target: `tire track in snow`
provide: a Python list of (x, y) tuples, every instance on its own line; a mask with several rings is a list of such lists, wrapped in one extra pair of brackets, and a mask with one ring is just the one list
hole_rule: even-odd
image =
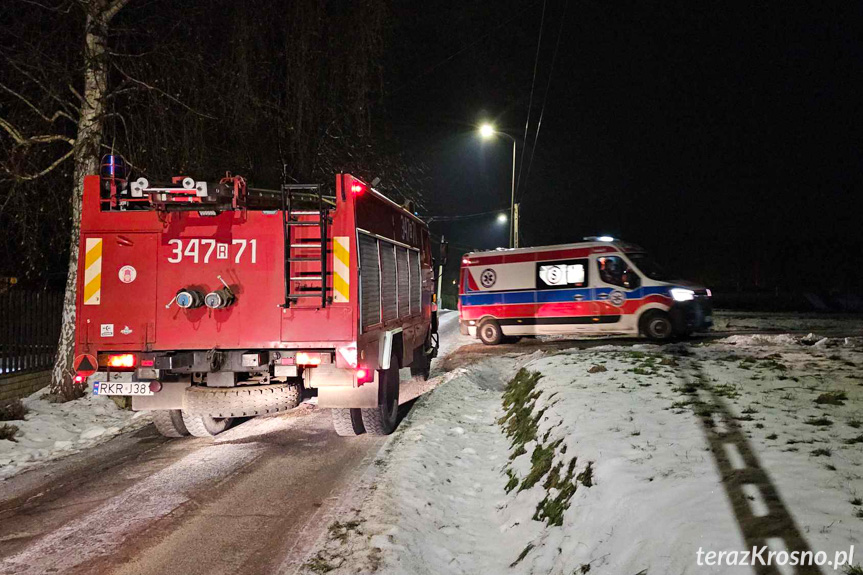
[(26, 575), (68, 571), (96, 557), (109, 555), (131, 537), (155, 521), (167, 515), (190, 500), (192, 494), (196, 489), (223, 481), (259, 456), (265, 448), (246, 444), (236, 445), (213, 445), (192, 453), (106, 502), (94, 510), (39, 539), (17, 554), (0, 562), (0, 574)]

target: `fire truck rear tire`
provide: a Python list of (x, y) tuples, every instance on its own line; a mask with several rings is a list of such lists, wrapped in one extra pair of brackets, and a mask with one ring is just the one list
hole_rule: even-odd
[(414, 349), (413, 360), (410, 366), (411, 377), (418, 377), (423, 381), (427, 380), (430, 374), (430, 368), (431, 362), (430, 355), (426, 353), (426, 346), (424, 345)]
[(224, 431), (231, 425), (233, 418), (217, 418), (205, 415), (190, 414), (183, 411), (182, 418), (187, 429), (192, 436), (199, 437), (212, 437)]
[(302, 385), (294, 383), (287, 383), (257, 386), (241, 386), (230, 388), (217, 388), (193, 387), (186, 390), (185, 399), (185, 412), (201, 415), (207, 415), (218, 418), (245, 417), (279, 413), (295, 408), (300, 404), (302, 397)]
[(155, 410), (153, 413), (153, 421), (156, 428), (162, 436), (176, 438), (187, 436), (189, 433), (184, 423), (181, 410)]
[(501, 343), (503, 339), (503, 336), (501, 328), (498, 322), (493, 319), (486, 319), (478, 327), (478, 336), (483, 343), (487, 345), (496, 345)]
[(333, 426), (337, 434), (343, 437), (356, 436), (365, 432), (361, 412), (359, 408), (335, 408), (331, 410)]
[(382, 387), (378, 407), (361, 409), (362, 420), (365, 431), (371, 435), (388, 435), (395, 430), (398, 418), (399, 378), (398, 361), (394, 353), (390, 361), (390, 369), (379, 371), (379, 383)]

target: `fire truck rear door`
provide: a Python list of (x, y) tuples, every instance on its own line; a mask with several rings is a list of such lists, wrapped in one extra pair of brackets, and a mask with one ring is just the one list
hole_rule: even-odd
[(83, 326), (78, 335), (79, 341), (101, 345), (126, 346), (130, 349), (137, 349), (153, 339), (155, 310), (157, 236), (153, 233), (102, 233), (94, 232), (82, 235), (79, 264), (84, 270), (79, 284), (80, 312), (82, 316), (79, 325)]

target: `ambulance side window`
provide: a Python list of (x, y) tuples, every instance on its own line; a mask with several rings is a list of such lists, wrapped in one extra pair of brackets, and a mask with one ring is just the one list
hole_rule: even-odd
[(639, 275), (621, 258), (617, 256), (603, 256), (596, 259), (599, 277), (604, 283), (628, 289), (635, 289), (641, 286), (641, 280)]
[(567, 260), (537, 262), (536, 285), (537, 290), (552, 289), (567, 289), (588, 287), (588, 260), (583, 259)]

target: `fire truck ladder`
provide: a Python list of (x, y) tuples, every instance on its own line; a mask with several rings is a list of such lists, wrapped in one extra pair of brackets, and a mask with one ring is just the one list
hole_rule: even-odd
[[(323, 308), (332, 301), (329, 295), (328, 278), (330, 273), (327, 266), (329, 250), (328, 228), (331, 221), (329, 204), (325, 200), (319, 185), (299, 184), (283, 184), (281, 189), (284, 253), (284, 287), (285, 299), (282, 307), (289, 308), (301, 298), (320, 298), (320, 307)], [(319, 227), (319, 238), (298, 237), (292, 232), (296, 227)], [(320, 262), (320, 272), (295, 271), (292, 264)], [(321, 287), (309, 287), (299, 286), (293, 293), (290, 288), (294, 282), (318, 282)], [(304, 205), (317, 204), (317, 209), (295, 209), (298, 200), (304, 200)], [(308, 254), (319, 250), (319, 255), (315, 257), (295, 253)]]

